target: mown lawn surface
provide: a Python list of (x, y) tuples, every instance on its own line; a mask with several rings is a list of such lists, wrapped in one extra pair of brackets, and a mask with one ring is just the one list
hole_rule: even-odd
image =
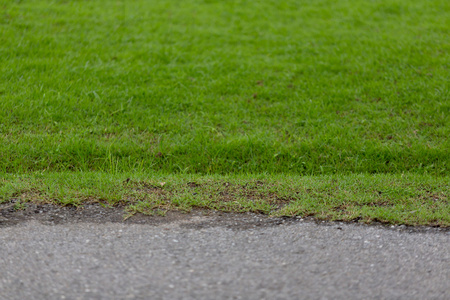
[[(38, 184), (42, 175), (44, 185), (52, 185), (59, 174), (81, 184), (85, 175), (122, 181), (134, 174), (147, 174), (147, 182), (156, 176), (170, 176), (182, 186), (187, 184), (183, 176), (196, 176), (197, 182), (217, 177), (217, 182), (237, 180), (253, 182), (253, 178), (264, 175), (268, 184), (278, 177), (319, 186), (325, 176), (346, 182), (352, 178), (361, 178), (368, 184), (378, 178), (385, 178), (377, 189), (400, 182), (395, 199), (385, 198), (387, 204), (375, 209), (396, 215), (395, 223), (417, 218), (417, 223), (449, 223), (450, 205), (448, 201), (450, 164), (450, 2), (442, 0), (316, 1), (273, 0), (245, 1), (188, 0), (184, 1), (118, 0), (74, 1), (0, 0), (0, 173), (1, 202), (21, 194), (16, 176), (27, 177), (31, 186)], [(406, 208), (396, 202), (409, 197), (410, 188), (417, 194), (422, 182), (428, 184), (429, 193), (443, 195), (437, 214), (417, 199), (417, 209), (425, 208), (416, 215), (405, 215)], [(290, 215), (310, 213), (336, 216), (330, 206), (306, 206), (294, 210), (298, 196), (276, 211)], [(346, 189), (352, 199), (363, 197), (352, 216), (371, 209), (362, 191), (349, 185)], [(346, 204), (344, 194), (332, 194), (334, 208)], [(320, 196), (305, 193), (304, 199), (322, 204)], [(143, 206), (128, 196), (127, 203), (135, 208)], [(287, 189), (291, 184), (282, 180), (282, 185)], [(64, 204), (67, 198), (56, 197)], [(225, 209), (219, 204), (210, 208)], [(381, 220), (393, 222), (390, 216)], [(274, 209), (262, 209), (266, 214)]]

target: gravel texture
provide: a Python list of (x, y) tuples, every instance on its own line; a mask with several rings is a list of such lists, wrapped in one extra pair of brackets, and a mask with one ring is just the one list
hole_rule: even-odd
[(428, 228), (389, 227), (334, 223), (320, 223), (299, 219), (268, 219), (255, 215), (213, 214), (206, 216), (199, 212), (176, 218), (170, 216), (164, 221), (140, 223), (68, 221), (54, 225), (38, 220), (25, 221), (0, 226), (0, 299), (382, 299), (450, 299), (450, 234), (448, 230)]

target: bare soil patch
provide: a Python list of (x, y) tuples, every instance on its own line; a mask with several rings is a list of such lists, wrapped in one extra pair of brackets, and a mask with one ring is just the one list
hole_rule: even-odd
[(362, 226), (377, 226), (387, 228), (391, 230), (398, 230), (408, 232), (445, 232), (450, 233), (450, 228), (444, 228), (424, 226), (387, 225), (380, 222), (373, 222), (368, 225), (355, 222), (334, 222), (318, 220), (313, 217), (268, 217), (267, 215), (251, 213), (238, 213), (209, 210), (196, 209), (188, 213), (180, 211), (169, 211), (165, 216), (151, 215), (151, 216), (138, 213), (127, 218), (127, 212), (124, 206), (113, 207), (109, 207), (96, 203), (88, 204), (81, 206), (60, 206), (52, 204), (41, 204), (27, 203), (23, 209), (18, 210), (10, 203), (0, 204), (0, 228), (17, 225), (29, 221), (34, 220), (46, 225), (51, 225), (77, 223), (108, 223), (141, 224), (159, 226), (177, 223), (180, 227), (196, 229), (215, 227), (223, 227), (235, 230), (244, 230), (276, 226), (284, 224), (291, 224), (299, 222), (308, 222), (315, 223), (321, 226), (333, 226), (340, 230), (343, 229), (338, 226), (347, 223), (353, 223)]
[[(164, 216), (154, 215), (150, 216), (138, 213), (128, 217), (124, 206), (114, 207), (107, 207), (97, 203), (88, 204), (81, 206), (60, 206), (52, 204), (40, 204), (28, 203), (24, 209), (16, 210), (12, 204), (0, 204), (0, 227), (11, 226), (32, 220), (35, 220), (44, 224), (52, 225), (81, 222), (100, 223), (112, 222), (117, 223), (160, 225), (167, 224), (176, 222), (181, 223), (183, 227), (195, 228), (212, 227), (218, 226), (242, 229), (265, 226), (272, 226), (294, 221), (299, 219), (291, 218), (271, 218), (261, 214), (243, 213), (231, 213), (216, 211), (198, 209), (189, 213), (178, 211), (170, 211)], [(189, 222), (193, 219), (202, 221), (194, 222)]]

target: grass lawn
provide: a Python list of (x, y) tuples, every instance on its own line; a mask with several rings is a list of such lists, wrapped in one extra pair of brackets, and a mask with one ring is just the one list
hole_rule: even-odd
[(368, 1), (295, 0), (227, 1), (203, 0), (106, 0), (84, 1), (0, 0), (0, 203), (20, 197), (19, 207), (29, 201), (50, 201), (54, 203), (80, 205), (85, 201), (127, 205), (130, 212), (163, 213), (168, 209), (188, 210), (195, 207), (240, 211), (255, 211), (275, 215), (313, 215), (319, 218), (352, 220), (356, 219), (408, 224), (436, 224), (450, 227), (450, 2), (443, 0), (390, 0)]

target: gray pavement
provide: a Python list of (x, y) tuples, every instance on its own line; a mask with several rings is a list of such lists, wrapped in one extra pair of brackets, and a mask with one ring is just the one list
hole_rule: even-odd
[(450, 233), (446, 231), (412, 232), (381, 227), (334, 223), (323, 225), (308, 221), (270, 223), (266, 226), (247, 226), (246, 228), (223, 226), (212, 217), (194, 216), (187, 219), (164, 224), (149, 225), (116, 223), (70, 223), (55, 225), (45, 225), (37, 221), (24, 222), (14, 226), (0, 227), (0, 299), (233, 299), (450, 299)]

